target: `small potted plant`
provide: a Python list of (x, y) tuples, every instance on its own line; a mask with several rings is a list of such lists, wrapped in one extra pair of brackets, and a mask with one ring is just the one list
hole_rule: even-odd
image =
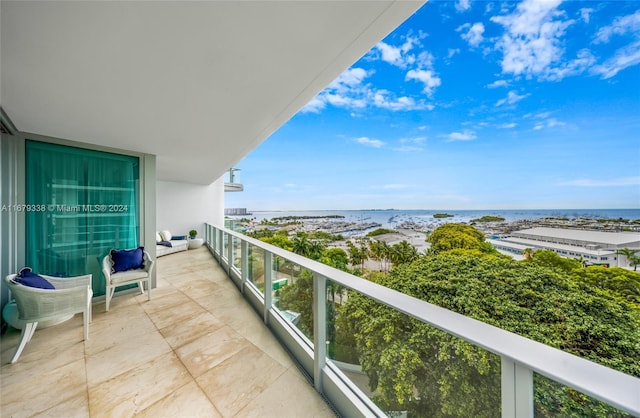
[(197, 230), (191, 230), (190, 229), (189, 234), (190, 239), (195, 239), (197, 235)]

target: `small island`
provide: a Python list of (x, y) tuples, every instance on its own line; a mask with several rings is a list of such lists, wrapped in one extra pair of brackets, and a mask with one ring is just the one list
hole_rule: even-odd
[(444, 213), (437, 213), (433, 215), (433, 217), (438, 219), (445, 218), (449, 218), (455, 216), (450, 214)]
[(505, 218), (497, 216), (487, 215), (480, 218), (474, 219), (471, 220), (472, 223), (477, 222), (477, 223), (494, 222), (500, 222), (505, 221)]

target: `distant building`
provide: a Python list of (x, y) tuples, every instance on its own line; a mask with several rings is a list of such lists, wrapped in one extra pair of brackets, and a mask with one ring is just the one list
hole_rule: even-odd
[(224, 214), (230, 216), (240, 216), (251, 215), (251, 213), (247, 212), (247, 208), (225, 208), (224, 210)]
[(626, 256), (616, 254), (617, 251), (626, 248), (640, 252), (640, 233), (632, 232), (609, 232), (541, 227), (512, 232), (510, 235), (488, 240), (497, 250), (518, 259), (523, 259), (522, 254), (525, 248), (551, 250), (564, 257), (584, 260), (587, 264), (598, 264), (612, 266), (628, 267)]

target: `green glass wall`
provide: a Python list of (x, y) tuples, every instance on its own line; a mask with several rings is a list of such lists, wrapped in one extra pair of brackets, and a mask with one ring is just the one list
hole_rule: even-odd
[(105, 293), (104, 279), (101, 270), (101, 260), (112, 248), (123, 249), (136, 247), (139, 242), (139, 159), (135, 157), (27, 140), (26, 145), (26, 204), (24, 208), (26, 219), (26, 263), (36, 272), (49, 275), (72, 276), (93, 273), (93, 295), (101, 295)]

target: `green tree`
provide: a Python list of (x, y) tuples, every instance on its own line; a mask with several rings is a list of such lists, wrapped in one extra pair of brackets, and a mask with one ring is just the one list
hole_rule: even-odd
[(290, 310), (301, 314), (297, 326), (309, 339), (313, 340), (313, 277), (311, 272), (305, 269), (301, 272), (300, 276), (295, 282), (280, 289), (280, 295), (277, 307), (282, 310)]
[(326, 264), (343, 271), (347, 271), (347, 265), (349, 262), (349, 256), (345, 250), (341, 248), (329, 248), (324, 251), (320, 260), (322, 263)]
[(447, 223), (435, 229), (426, 240), (431, 244), (430, 251), (433, 255), (441, 252), (456, 249), (479, 249), (486, 238), (482, 233), (473, 227), (465, 224), (453, 223)]
[(364, 270), (364, 263), (369, 257), (370, 253), (364, 241), (360, 241), (357, 247), (351, 240), (346, 242), (348, 248), (349, 256), (349, 261), (352, 266), (360, 265), (361, 269)]
[[(627, 304), (620, 303), (609, 294), (593, 286), (577, 282), (559, 269), (540, 264), (522, 262), (472, 251), (468, 254), (459, 249), (430, 257), (421, 257), (412, 263), (399, 266), (386, 275), (376, 277), (380, 284), (429, 302), (619, 370), (640, 377), (640, 312)], [(379, 393), (378, 402), (384, 410), (408, 410), (410, 416), (441, 417), (459, 416), (490, 417), (500, 416), (500, 358), (496, 356), (354, 292), (350, 292), (337, 321), (341, 328), (353, 333), (362, 368), (369, 375), (371, 389)], [(617, 412), (572, 390), (560, 387), (536, 375), (534, 384), (536, 416), (621, 416)]]
[(394, 266), (410, 263), (415, 260), (419, 256), (416, 248), (407, 241), (404, 240), (399, 243), (392, 245), (390, 249), (390, 259)]
[(537, 265), (549, 267), (549, 268), (566, 273), (570, 273), (577, 269), (583, 268), (583, 265), (581, 261), (577, 259), (562, 257), (555, 252), (550, 250), (539, 250), (534, 252), (531, 262)]

